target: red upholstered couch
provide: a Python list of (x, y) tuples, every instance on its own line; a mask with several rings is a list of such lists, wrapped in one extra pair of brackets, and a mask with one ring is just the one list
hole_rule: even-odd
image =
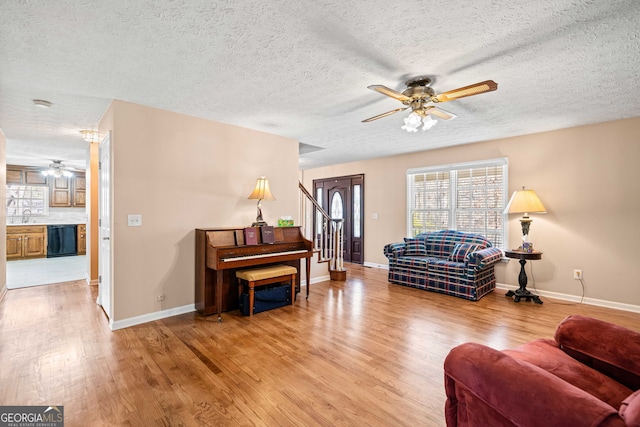
[(446, 400), (445, 413), (447, 426), (472, 427), (528, 426), (561, 427), (586, 426), (640, 426), (640, 333), (596, 319), (576, 315), (565, 318), (557, 327), (554, 339), (538, 339), (511, 350), (498, 351), (480, 344), (466, 343), (453, 348), (444, 361)]

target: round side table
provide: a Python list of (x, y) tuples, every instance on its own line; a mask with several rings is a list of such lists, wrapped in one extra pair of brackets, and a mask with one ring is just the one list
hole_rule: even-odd
[(515, 302), (519, 302), (523, 297), (528, 301), (534, 300), (533, 301), (538, 304), (542, 304), (543, 303), (539, 296), (532, 293), (526, 289), (526, 286), (528, 281), (525, 269), (526, 260), (538, 260), (542, 259), (542, 252), (537, 251), (527, 252), (520, 250), (505, 250), (505, 257), (513, 259), (518, 259), (521, 266), (520, 272), (518, 278), (520, 288), (512, 292), (510, 289), (505, 295), (509, 297), (513, 296)]

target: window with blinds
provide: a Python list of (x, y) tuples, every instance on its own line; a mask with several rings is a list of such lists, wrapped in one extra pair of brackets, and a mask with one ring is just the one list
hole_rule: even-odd
[(408, 209), (407, 234), (412, 237), (422, 232), (446, 229), (452, 229), (484, 235), (497, 247), (504, 247), (507, 240), (506, 231), (506, 218), (503, 212), (507, 199), (507, 188), (508, 165), (507, 158), (478, 162), (457, 164), (415, 169), (407, 171)]

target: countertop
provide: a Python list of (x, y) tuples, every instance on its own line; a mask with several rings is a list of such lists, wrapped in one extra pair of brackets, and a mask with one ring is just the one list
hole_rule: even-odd
[(86, 221), (79, 222), (75, 221), (64, 221), (60, 222), (49, 222), (45, 223), (39, 222), (17, 223), (10, 224), (6, 224), (7, 227), (16, 226), (36, 226), (59, 225), (75, 225), (86, 224)]

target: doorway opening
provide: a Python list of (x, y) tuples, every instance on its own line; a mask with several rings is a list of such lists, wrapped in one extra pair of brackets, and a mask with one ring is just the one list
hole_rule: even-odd
[(334, 219), (344, 219), (344, 237), (343, 242), (344, 254), (344, 261), (359, 264), (364, 263), (364, 255), (363, 251), (364, 245), (364, 174), (313, 180), (313, 194), (320, 206)]

